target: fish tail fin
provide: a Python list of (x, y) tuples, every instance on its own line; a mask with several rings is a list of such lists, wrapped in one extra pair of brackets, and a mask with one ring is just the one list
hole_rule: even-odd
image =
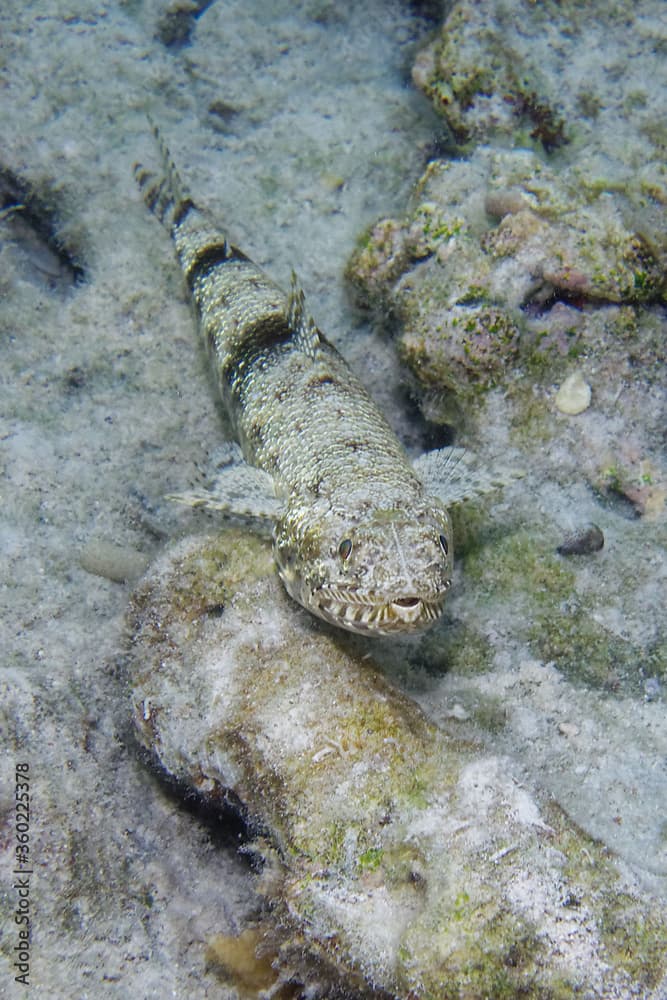
[(149, 170), (140, 163), (135, 163), (133, 170), (135, 178), (146, 203), (152, 213), (166, 226), (172, 230), (182, 222), (191, 209), (196, 207), (187, 188), (181, 179), (167, 146), (157, 126), (150, 120), (151, 126), (160, 155), (162, 169), (159, 173)]

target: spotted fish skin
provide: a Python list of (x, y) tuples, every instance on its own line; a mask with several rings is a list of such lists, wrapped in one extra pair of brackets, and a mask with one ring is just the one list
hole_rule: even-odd
[(493, 481), (467, 480), (460, 448), (426, 454), (413, 465), (375, 403), (344, 360), (306, 312), (303, 294), (294, 279), (287, 294), (228, 239), (185, 189), (168, 152), (156, 130), (162, 170), (154, 174), (137, 163), (134, 173), (147, 205), (169, 231), (198, 315), (199, 325), (245, 461), (225, 469), (211, 491), (187, 494), (180, 500), (218, 510), (272, 519), (274, 553), (278, 571), (289, 594), (314, 614), (345, 629), (372, 635), (411, 631), (429, 626), (440, 617), (451, 582), (453, 562), (452, 528), (446, 505), (494, 487)]

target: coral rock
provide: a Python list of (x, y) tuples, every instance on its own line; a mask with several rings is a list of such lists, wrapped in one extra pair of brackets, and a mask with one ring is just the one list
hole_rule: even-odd
[[(355, 641), (334, 633), (289, 602), (271, 569), (267, 546), (230, 532), (182, 542), (164, 555), (137, 590), (130, 614), (132, 645), (130, 681), (137, 735), (165, 770), (202, 796), (240, 801), (256, 838), (254, 850), (274, 867), (269, 910), (275, 922), (274, 965), (285, 980), (299, 978), (311, 995), (417, 999), (495, 996), (621, 998), (636, 990), (649, 998), (664, 974), (667, 934), (663, 916), (598, 845), (580, 832), (554, 805), (523, 784), (509, 759), (455, 739), (428, 722), (414, 702), (389, 684)], [(627, 960), (627, 939), (641, 926), (642, 962)], [(247, 566), (246, 580), (238, 584), (238, 567)], [(266, 932), (261, 933), (262, 954), (269, 953)]]

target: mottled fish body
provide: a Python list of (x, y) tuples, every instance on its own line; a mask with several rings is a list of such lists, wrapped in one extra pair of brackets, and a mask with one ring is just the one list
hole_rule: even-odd
[(162, 173), (154, 174), (137, 165), (134, 172), (149, 207), (169, 230), (198, 314), (199, 323), (244, 459), (224, 469), (211, 490), (181, 496), (192, 505), (272, 519), (276, 566), (289, 594), (311, 612), (345, 629), (370, 634), (387, 634), (429, 626), (440, 616), (451, 583), (453, 552), (451, 524), (446, 505), (493, 486), (491, 479), (471, 484), (461, 472), (467, 467), (460, 449), (446, 449), (423, 456), (413, 465), (375, 403), (339, 353), (323, 335), (307, 313), (295, 277), (288, 295), (227, 239), (185, 191), (168, 152), (156, 133), (162, 156)]

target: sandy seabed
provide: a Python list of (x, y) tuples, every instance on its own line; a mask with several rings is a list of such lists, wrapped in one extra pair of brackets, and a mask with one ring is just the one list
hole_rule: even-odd
[[(318, 323), (342, 349), (390, 415), (399, 433), (414, 447), (422, 431), (401, 405), (401, 372), (389, 341), (371, 332), (351, 308), (343, 290), (343, 271), (360, 232), (380, 216), (400, 215), (439, 127), (429, 106), (410, 86), (410, 65), (430, 26), (398, 3), (373, 0), (355, 12), (352, 5), (218, 1), (188, 17), (161, 3), (66, 6), (51, 0), (2, 12), (2, 136), (0, 183), (5, 205), (26, 205), (0, 218), (3, 516), (1, 713), (2, 993), (22, 996), (14, 949), (28, 959), (30, 983), (50, 997), (229, 997), (237, 995), (205, 972), (205, 941), (244, 929), (257, 905), (247, 865), (232, 843), (182, 806), (145, 765), (135, 744), (124, 677), (124, 615), (132, 583), (128, 582), (165, 544), (203, 521), (164, 502), (163, 495), (206, 479), (226, 432), (196, 340), (185, 292), (167, 237), (146, 210), (131, 179), (134, 160), (155, 161), (147, 115), (158, 122), (196, 197), (221, 217), (236, 243), (284, 285), (296, 268)], [(433, 679), (398, 666), (391, 674), (416, 696), (432, 719), (473, 718), (475, 699), (489, 694), (512, 705), (511, 723), (495, 734), (498, 752), (518, 755), (531, 776), (540, 775), (576, 821), (617, 850), (655, 895), (667, 892), (664, 815), (667, 798), (667, 731), (661, 686), (608, 699), (573, 686), (510, 648), (511, 602), (490, 619), (498, 652), (494, 674)], [(650, 530), (638, 548), (646, 622), (634, 620), (640, 632), (664, 610), (665, 550), (651, 545)], [(538, 508), (545, 519), (559, 505), (555, 490), (543, 485)], [(624, 523), (611, 519), (606, 532), (618, 547), (625, 545)], [(591, 499), (574, 488), (568, 496), (588, 518)], [(26, 783), (31, 796), (29, 818), (16, 805)], [(23, 940), (17, 913), (32, 920), (30, 941)], [(30, 825), (17, 856), (18, 822)]]

